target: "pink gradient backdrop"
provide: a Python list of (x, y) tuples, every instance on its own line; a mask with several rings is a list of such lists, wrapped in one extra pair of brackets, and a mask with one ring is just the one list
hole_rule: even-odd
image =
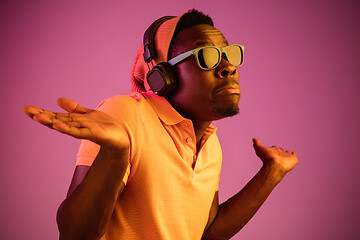
[(302, 239), (360, 239), (359, 222), (357, 218), (360, 214), (359, 172), (360, 162), (357, 154), (359, 129), (360, 33), (360, 1), (232, 1), (227, 0), (217, 1), (183, 0), (178, 3), (164, 0), (160, 1), (44, 1), (0, 1), (0, 89), (2, 106), (1, 113), (0, 208), (0, 239), (58, 239), (55, 217), (57, 208), (65, 196), (73, 171), (79, 141), (56, 133), (28, 119), (21, 111), (22, 106), (30, 104), (57, 110), (56, 101), (57, 97), (67, 97), (78, 101), (85, 106), (94, 107), (101, 100), (112, 95), (128, 93), (130, 89), (129, 74), (134, 54), (142, 39), (143, 32), (154, 19), (163, 15), (177, 15), (193, 7), (200, 9), (212, 16), (216, 25), (230, 41), (245, 45), (246, 61), (240, 72), (240, 83), (242, 90), (241, 115), (214, 123), (219, 129), (218, 134), (223, 147), (224, 159), (220, 190), (221, 202), (236, 193), (254, 175), (261, 165), (251, 147), (251, 137), (257, 137), (266, 145), (278, 145), (298, 152), (300, 163), (275, 190), (258, 213), (234, 239)]

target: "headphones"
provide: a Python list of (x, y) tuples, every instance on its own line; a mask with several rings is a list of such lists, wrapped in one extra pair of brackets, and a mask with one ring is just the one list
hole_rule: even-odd
[[(146, 76), (148, 84), (153, 92), (157, 95), (162, 96), (169, 96), (176, 89), (177, 83), (176, 74), (171, 66), (166, 62), (161, 62), (154, 67), (152, 61), (156, 59), (157, 55), (154, 38), (157, 30), (160, 25), (164, 22), (170, 19), (175, 18), (174, 16), (166, 16), (157, 20), (145, 31), (143, 39), (144, 52), (143, 56), (145, 61), (148, 65), (149, 71)], [(150, 70), (149, 64), (150, 62), (153, 68)]]

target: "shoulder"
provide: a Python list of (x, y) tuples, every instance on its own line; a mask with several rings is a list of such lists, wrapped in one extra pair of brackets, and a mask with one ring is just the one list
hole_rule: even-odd
[(138, 93), (129, 93), (131, 94), (123, 95), (119, 95), (115, 96), (105, 99), (101, 102), (99, 104), (96, 108), (98, 110), (106, 113), (112, 116), (118, 118), (120, 114), (121, 116), (128, 115), (132, 115), (136, 114), (141, 107), (141, 106), (146, 105), (148, 104), (146, 100), (142, 94)]
[(104, 99), (97, 107), (97, 109), (104, 109), (112, 107), (116, 107), (126, 105), (134, 105), (142, 103), (145, 99), (142, 94), (138, 93), (129, 93), (131, 94), (123, 95), (118, 95)]

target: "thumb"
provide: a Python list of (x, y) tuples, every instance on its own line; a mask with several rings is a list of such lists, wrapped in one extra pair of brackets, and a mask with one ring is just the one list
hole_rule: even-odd
[(68, 112), (73, 113), (86, 113), (88, 110), (76, 102), (72, 100), (64, 98), (59, 98), (57, 101), (58, 106), (60, 106), (60, 107)]
[(253, 140), (253, 143), (254, 147), (262, 147), (262, 145), (260, 141), (261, 140), (259, 140), (256, 138), (251, 139)]
[(264, 147), (258, 139), (255, 138), (251, 139), (253, 140), (253, 146), (257, 155), (259, 156), (259, 153), (261, 156), (262, 151), (263, 153)]

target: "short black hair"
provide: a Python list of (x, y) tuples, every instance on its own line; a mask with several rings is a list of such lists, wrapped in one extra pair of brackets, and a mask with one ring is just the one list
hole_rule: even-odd
[(172, 46), (173, 39), (182, 31), (186, 29), (190, 28), (196, 25), (202, 24), (206, 24), (210, 25), (214, 27), (214, 24), (212, 18), (200, 11), (195, 9), (192, 9), (187, 12), (180, 18), (173, 35), (170, 45), (168, 53), (168, 60), (171, 55), (172, 51), (173, 51)]
[(183, 30), (187, 29), (199, 24), (207, 24), (213, 26), (214, 26), (213, 20), (207, 15), (202, 12), (195, 9), (191, 9), (181, 17), (176, 27), (175, 31), (173, 35), (173, 38), (175, 38), (177, 34)]

